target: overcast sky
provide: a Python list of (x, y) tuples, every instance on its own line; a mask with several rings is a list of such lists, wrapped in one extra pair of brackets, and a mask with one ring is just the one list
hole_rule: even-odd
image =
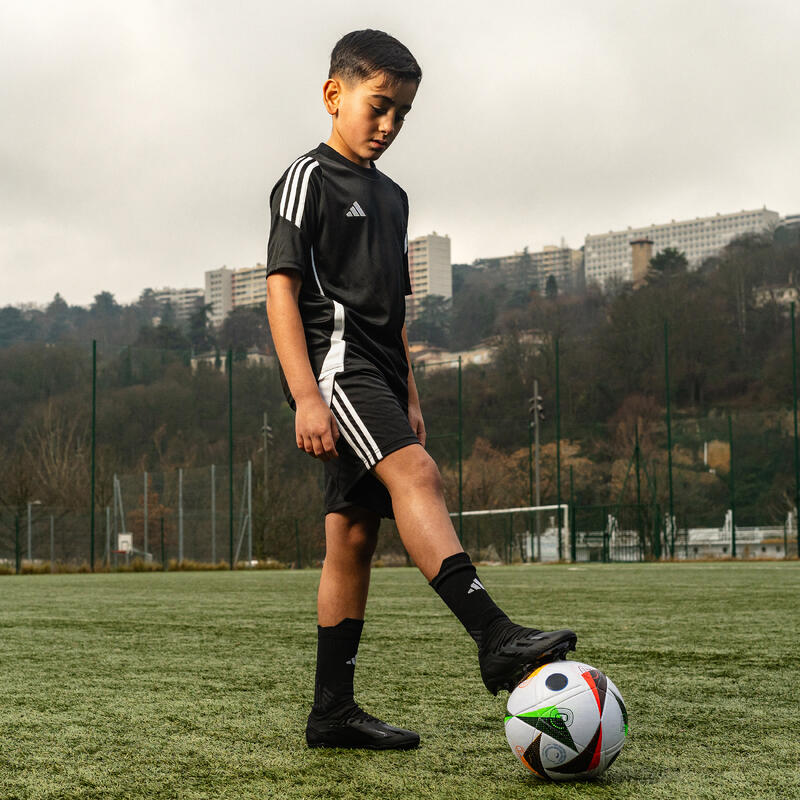
[(0, 6), (0, 305), (49, 301), (57, 290), (72, 304), (88, 304), (100, 290), (112, 291), (120, 302), (132, 302), (143, 288), (202, 286), (206, 269), (249, 266), (265, 259), (268, 191), (291, 160), (328, 137), (330, 123), (320, 100), (331, 48), (340, 35), (355, 28), (380, 27), (404, 41), (423, 67), (423, 83), (404, 129), (378, 166), (407, 189), (411, 203), (410, 235), (448, 233), (455, 263), (561, 242), (579, 248), (586, 234), (765, 205), (783, 214), (800, 212), (800, 109), (795, 86), (800, 71), (800, 4), (795, 0), (752, 0), (512, 2), (417, 0), (381, 4), (330, 0), (210, 2), (149, 2), (3, 0)]

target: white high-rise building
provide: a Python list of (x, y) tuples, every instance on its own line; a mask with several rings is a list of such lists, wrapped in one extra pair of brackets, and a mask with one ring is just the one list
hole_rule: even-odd
[(214, 326), (220, 326), (227, 315), (236, 308), (265, 306), (266, 300), (266, 265), (259, 263), (254, 266), (236, 269), (222, 268), (205, 272), (205, 291), (206, 303), (213, 305), (208, 318)]
[(203, 304), (204, 298), (203, 288), (189, 288), (177, 289), (166, 287), (153, 290), (153, 297), (162, 307), (169, 303), (173, 310), (177, 321), (185, 322), (198, 307)]
[(450, 300), (452, 296), (452, 279), (451, 244), (449, 236), (439, 236), (434, 230), (432, 234), (421, 236), (408, 241), (409, 267), (412, 295), (406, 298), (406, 321), (411, 322), (417, 317), (422, 299), (429, 295), (438, 295)]
[(705, 258), (715, 254), (733, 239), (743, 234), (764, 232), (773, 228), (780, 222), (779, 213), (764, 208), (756, 210), (743, 211), (712, 216), (643, 227), (586, 236), (584, 252), (585, 277), (587, 285), (594, 282), (603, 287), (609, 279), (615, 278), (627, 281), (633, 280), (631, 240), (647, 238), (653, 241), (653, 254), (659, 253), (670, 246), (686, 254), (690, 269), (697, 268)]
[(205, 303), (211, 305), (208, 319), (216, 327), (220, 325), (233, 308), (232, 297), (232, 280), (233, 270), (223, 266), (220, 269), (205, 271)]

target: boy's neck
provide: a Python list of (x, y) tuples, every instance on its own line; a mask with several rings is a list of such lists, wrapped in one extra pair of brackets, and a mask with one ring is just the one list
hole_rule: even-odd
[(372, 160), (365, 160), (361, 158), (349, 148), (346, 143), (334, 128), (331, 132), (330, 136), (326, 143), (331, 148), (348, 160), (361, 167), (368, 169), (372, 167)]

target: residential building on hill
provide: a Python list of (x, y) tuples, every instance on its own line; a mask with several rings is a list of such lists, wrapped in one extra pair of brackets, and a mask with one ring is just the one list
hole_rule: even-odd
[(412, 322), (417, 318), (422, 300), (429, 295), (438, 295), (450, 300), (452, 296), (451, 242), (449, 236), (441, 236), (435, 232), (409, 240), (408, 246), (409, 269), (412, 294), (406, 298), (406, 322)]
[(667, 248), (674, 248), (686, 254), (690, 269), (697, 268), (704, 259), (717, 253), (734, 238), (749, 233), (761, 233), (772, 229), (780, 223), (780, 215), (776, 212), (764, 208), (756, 210), (743, 211), (687, 220), (627, 229), (600, 234), (586, 236), (584, 248), (584, 266), (586, 283), (597, 283), (603, 288), (610, 279), (634, 281), (631, 241), (648, 239), (653, 241), (653, 252), (657, 254)]
[(221, 325), (227, 315), (236, 308), (245, 307), (260, 307), (266, 304), (266, 265), (259, 263), (254, 266), (236, 269), (223, 267), (205, 272), (205, 293), (206, 303), (212, 306), (209, 316), (211, 323), (216, 326)]
[(168, 302), (171, 306), (177, 321), (186, 322), (192, 314), (204, 301), (204, 293), (202, 288), (188, 288), (178, 289), (167, 287), (153, 290), (153, 298), (163, 308)]

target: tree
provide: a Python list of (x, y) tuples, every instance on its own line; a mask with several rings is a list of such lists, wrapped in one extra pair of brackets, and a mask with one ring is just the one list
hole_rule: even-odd
[(10, 306), (0, 309), (0, 346), (5, 347), (17, 342), (29, 341), (33, 338), (34, 326), (32, 322), (28, 320), (20, 309)]
[(248, 349), (252, 347), (258, 347), (264, 350), (267, 346), (267, 321), (265, 308), (252, 308), (240, 307), (234, 309), (225, 319), (221, 327), (218, 339), (221, 347), (226, 350), (233, 349), (235, 360), (240, 360), (245, 357)]
[(214, 345), (214, 338), (209, 322), (209, 314), (213, 307), (213, 304), (198, 304), (197, 308), (191, 315), (189, 319), (189, 339), (195, 353), (208, 351)]
[(557, 281), (554, 275), (550, 274), (547, 279), (546, 284), (545, 290), (547, 298), (551, 299), (555, 299), (558, 295), (558, 288)]
[(688, 268), (688, 261), (686, 255), (675, 248), (669, 247), (658, 253), (650, 259), (649, 266), (650, 273), (649, 279), (656, 280), (662, 277), (668, 277), (686, 272)]
[(416, 319), (409, 326), (409, 337), (418, 341), (424, 341), (439, 347), (446, 347), (449, 339), (450, 317), (450, 307), (451, 301), (439, 295), (427, 295), (421, 299), (419, 312)]

